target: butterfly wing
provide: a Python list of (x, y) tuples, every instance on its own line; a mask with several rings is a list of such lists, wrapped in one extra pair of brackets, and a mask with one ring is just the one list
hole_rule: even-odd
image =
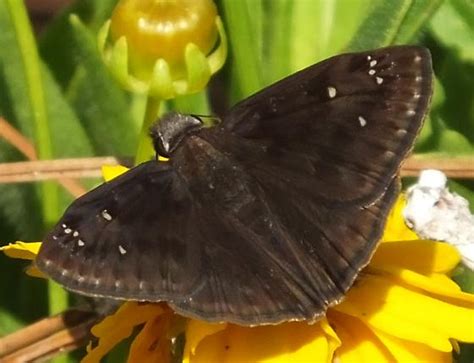
[(210, 321), (227, 321), (247, 325), (275, 323), (288, 320), (315, 319), (323, 314), (327, 307), (340, 301), (360, 271), (367, 263), (382, 232), (386, 217), (397, 191), (396, 172), (421, 125), (431, 91), (431, 68), (428, 52), (416, 47), (401, 47), (336, 57), (301, 72), (248, 99), (231, 110), (220, 127), (200, 130), (184, 138), (169, 163), (148, 162), (109, 183), (104, 184), (72, 204), (58, 224), (46, 238), (37, 260), (38, 267), (69, 289), (89, 295), (148, 301), (166, 301), (181, 313)]
[(73, 202), (56, 226), (45, 238), (36, 263), (41, 270), (71, 290), (89, 295), (156, 301), (170, 299), (185, 294), (199, 277), (201, 258), (201, 246), (206, 242), (200, 239), (196, 226), (192, 200), (167, 163), (151, 161), (140, 165), (115, 179), (100, 186)]
[[(201, 139), (195, 137), (177, 156), (181, 163), (187, 158), (179, 173), (170, 165), (153, 161), (141, 165), (111, 181), (100, 186), (72, 203), (56, 226), (45, 238), (36, 263), (41, 270), (70, 290), (92, 296), (144, 301), (166, 301), (184, 315), (212, 321), (228, 321), (245, 325), (267, 324), (290, 320), (316, 320), (330, 305), (339, 301), (357, 273), (359, 262), (332, 247), (332, 241), (354, 238), (374, 244), (381, 232), (384, 220), (397, 188), (395, 184), (364, 214), (357, 207), (342, 209), (336, 206), (289, 203), (283, 194), (273, 199), (226, 156)], [(283, 215), (279, 209), (283, 204), (289, 210)], [(351, 234), (347, 234), (348, 228), (356, 228)]]
[(369, 206), (363, 207), (357, 204), (345, 205), (316, 201), (313, 196), (300, 194), (289, 185), (281, 184), (279, 188), (270, 180), (260, 181), (245, 171), (246, 167), (236, 161), (231, 153), (225, 153), (215, 148), (203, 133), (191, 137), (177, 152), (173, 162), (180, 166), (179, 173), (200, 207), (198, 224), (205, 243), (202, 250), (203, 268), (199, 284), (185, 298), (171, 301), (171, 305), (182, 314), (210, 321), (227, 321), (244, 325), (254, 325), (274, 323), (291, 320), (315, 320), (323, 314), (328, 307), (340, 301), (362, 267), (366, 265), (382, 232), (386, 217), (398, 190), (397, 180), (393, 180), (382, 195)]
[[(207, 241), (232, 240), (220, 253), (209, 259), (208, 276), (199, 296), (192, 299), (195, 305), (174, 305), (177, 309), (186, 312), (187, 306), (204, 318), (228, 320), (243, 324), (256, 324), (306, 318), (310, 320), (320, 315), (331, 305), (341, 300), (361, 269), (367, 264), (382, 233), (386, 218), (397, 191), (396, 175), (401, 163), (411, 148), (425, 116), (431, 94), (432, 71), (430, 53), (421, 47), (402, 46), (334, 57), (291, 76), (247, 99), (233, 108), (218, 128), (201, 130), (197, 137), (202, 139), (182, 164), (208, 165), (209, 169), (188, 181), (206, 179), (209, 185), (222, 184), (213, 180), (214, 168), (223, 163), (208, 155), (206, 160), (192, 160), (200, 147), (226, 156), (240, 172), (232, 177), (230, 165), (222, 174), (228, 177), (227, 185), (240, 185), (243, 175), (256, 184), (249, 198), (241, 196), (239, 200), (249, 200), (245, 208), (230, 207), (219, 213), (220, 218), (233, 218), (234, 226)], [(214, 198), (209, 203), (224, 205), (233, 198)], [(202, 195), (207, 186), (204, 182), (194, 192)], [(235, 251), (234, 245), (243, 246), (241, 251)], [(259, 256), (255, 261), (249, 260), (250, 256)]]
[[(262, 161), (255, 163), (256, 156), (241, 146), (231, 145), (232, 151), (240, 162), (247, 164), (250, 172), (260, 179), (284, 177), (293, 188), (305, 190), (310, 189), (313, 194), (333, 202), (341, 202), (359, 200), (368, 205), (379, 196), (390, 183), (413, 144), (427, 110), (432, 90), (432, 70), (430, 53), (424, 48), (413, 46), (397, 46), (359, 53), (339, 55), (312, 66), (265, 89), (235, 106), (225, 118), (221, 129), (246, 139), (251, 150), (256, 145), (264, 148), (265, 153), (258, 153)], [(226, 140), (223, 149), (232, 141)]]
[[(232, 217), (227, 213), (214, 213), (222, 210), (216, 209), (207, 217), (213, 217), (212, 224), (207, 224), (202, 233), (209, 238), (203, 254), (206, 268), (202, 270), (201, 283), (187, 297), (169, 302), (174, 309), (183, 315), (212, 322), (230, 322), (241, 325), (251, 326), (303, 320), (314, 322), (324, 315), (328, 308), (340, 302), (362, 268), (369, 260), (382, 233), (385, 220), (399, 188), (395, 182), (378, 201), (363, 212), (358, 208), (315, 208), (303, 211), (299, 208), (292, 210), (283, 218), (283, 214), (278, 214), (276, 206), (281, 202), (287, 207), (294, 207), (285, 201), (277, 201), (264, 213), (257, 202), (254, 207), (253, 219)], [(328, 217), (333, 213), (335, 218)]]

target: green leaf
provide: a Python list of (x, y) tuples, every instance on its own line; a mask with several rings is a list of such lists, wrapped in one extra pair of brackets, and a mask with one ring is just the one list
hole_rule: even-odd
[(262, 14), (262, 4), (261, 0), (242, 0), (238, 1), (230, 0), (223, 0), (222, 2), (227, 31), (229, 36), (230, 48), (233, 61), (232, 66), (232, 77), (235, 82), (233, 88), (233, 93), (232, 98), (238, 100), (253, 93), (262, 88), (263, 82), (261, 69), (257, 66), (261, 64), (262, 34), (261, 24)]
[(263, 42), (262, 59), (265, 66), (261, 68), (265, 86), (280, 79), (291, 73), (290, 64), (290, 58), (288, 55), (291, 49), (290, 45), (292, 38), (290, 32), (293, 8), (293, 0), (275, 0), (268, 2), (265, 11), (268, 15), (263, 18), (263, 36), (267, 41)]
[(8, 311), (2, 308), (0, 308), (0, 336), (3, 336), (16, 330), (17, 330), (23, 326), (23, 322), (17, 318), (12, 314)]
[[(0, 2), (0, 47), (9, 51), (0, 53), (0, 62), (3, 72), (3, 82), (5, 86), (3, 90), (0, 103), (9, 121), (25, 135), (34, 141), (40, 158), (67, 157), (91, 154), (91, 149), (85, 133), (74, 113), (61, 94), (60, 89), (52, 78), (48, 70), (37, 57), (34, 43), (22, 41), (23, 30), (19, 33), (15, 25), (14, 19), (9, 16), (10, 12), (6, 2)], [(49, 221), (55, 221), (59, 215), (59, 205), (49, 202), (47, 203), (50, 213)], [(17, 0), (11, 0), (14, 4)]]
[(92, 146), (88, 139), (87, 134), (80, 122), (75, 112), (68, 103), (57, 84), (54, 80), (46, 66), (43, 66), (43, 72), (45, 84), (45, 91), (50, 125), (52, 137), (53, 151), (53, 157), (57, 158), (93, 156), (93, 151)]
[(439, 42), (448, 47), (455, 49), (459, 54), (461, 59), (467, 61), (474, 61), (474, 2), (466, 0), (446, 0), (432, 20), (430, 26), (431, 31), (434, 36)]
[[(41, 49), (43, 57), (51, 68), (56, 78), (67, 93), (68, 100), (76, 112), (93, 146), (95, 155), (131, 155), (135, 152), (139, 127), (138, 119), (133, 117), (130, 111), (130, 103), (127, 95), (112, 78), (104, 65), (97, 49), (96, 33), (110, 15), (117, 0), (96, 1), (92, 0), (84, 0), (76, 3), (68, 9), (51, 24), (41, 38)], [(71, 22), (71, 16), (74, 12), (76, 15)]]
[[(439, 117), (445, 127), (462, 134), (471, 145), (474, 145), (474, 79), (474, 63), (466, 62), (462, 61), (456, 51), (446, 50), (443, 57), (437, 58), (436, 69), (437, 75), (441, 83), (444, 94), (444, 102), (440, 105), (433, 109), (433, 113)], [(473, 151), (467, 149), (466, 152)]]
[(292, 21), (291, 30), (291, 51), (289, 55), (291, 59), (291, 67), (292, 71), (299, 70), (316, 62), (339, 53), (345, 48), (355, 32), (365, 18), (367, 11), (373, 4), (373, 0), (317, 0), (315, 1), (297, 1), (293, 3)]
[(66, 88), (74, 74), (78, 61), (75, 46), (75, 37), (69, 19), (71, 14), (76, 14), (87, 27), (93, 32), (97, 32), (112, 12), (117, 0), (83, 0), (76, 1), (51, 23), (41, 35), (40, 44), (40, 52), (42, 57), (49, 66), (61, 87)]
[(419, 36), (420, 30), (423, 30), (442, 4), (443, 4), (444, 0), (413, 0), (410, 5), (410, 7), (399, 27), (398, 31), (392, 44), (401, 44), (410, 43), (416, 40)]
[(133, 155), (136, 149), (139, 126), (134, 120), (130, 112), (130, 105), (125, 93), (110, 75), (102, 60), (98, 51), (96, 37), (80, 22), (79, 18), (71, 16), (72, 38), (77, 57), (77, 66), (74, 71), (74, 76), (67, 88), (67, 96), (69, 101), (79, 117), (94, 148), (96, 155)]
[(416, 152), (436, 152), (452, 156), (474, 153), (474, 109), (472, 105), (474, 101), (474, 91), (471, 85), (474, 80), (471, 69), (474, 69), (473, 65), (467, 64), (461, 61), (458, 56), (450, 51), (445, 51), (442, 57), (437, 57), (437, 53), (434, 54), (437, 75), (435, 84), (430, 116), (427, 120), (418, 141)]
[(468, 292), (472, 294), (474, 294), (474, 271), (470, 270), (468, 267), (463, 264), (461, 264), (453, 271), (452, 276), (453, 280), (459, 285), (461, 286), (463, 291)]
[[(1, 333), (10, 333), (20, 325), (36, 320), (48, 314), (48, 307), (46, 293), (47, 289), (46, 280), (32, 278), (25, 275), (24, 271), (27, 265), (26, 263), (16, 260), (10, 259), (2, 254), (0, 258), (1, 273), (8, 272), (7, 277), (2, 279), (0, 282), (1, 315), (0, 320)], [(3, 321), (9, 325), (4, 326)]]
[[(453, 279), (457, 284), (461, 286), (462, 290), (469, 293), (474, 294), (474, 271), (471, 270), (464, 265), (460, 264), (453, 273)], [(472, 363), (474, 356), (474, 344), (460, 344), (460, 353), (455, 355), (456, 358), (455, 362), (460, 363)], [(471, 206), (474, 206), (474, 200), (471, 200)]]
[[(2, 81), (5, 85), (1, 103), (8, 116), (8, 121), (14, 125), (25, 135), (34, 141), (38, 156), (43, 159), (49, 159), (60, 156), (70, 156), (80, 151), (85, 153), (90, 152), (89, 145), (81, 127), (74, 114), (65, 101), (60, 92), (58, 87), (39, 58), (35, 42), (23, 3), (18, 0), (9, 0), (0, 3), (0, 48), (9, 50), (0, 54), (0, 61), (2, 72)], [(53, 182), (43, 182), (37, 186), (38, 196), (42, 201), (42, 208), (35, 211), (38, 215), (42, 215), (46, 229), (58, 219), (63, 208), (60, 205), (60, 195), (57, 184)], [(63, 310), (67, 305), (67, 299), (64, 293), (56, 289), (50, 289), (51, 294), (55, 296), (50, 301), (51, 310)], [(30, 205), (26, 204), (21, 207), (29, 211)], [(8, 213), (8, 204), (6, 204), (4, 213)], [(35, 238), (40, 238), (41, 234)]]
[(393, 44), (412, 42), (414, 37), (430, 18), (441, 2), (441, 0), (399, 0), (397, 1), (373, 1), (372, 10), (355, 34), (351, 42), (348, 47), (349, 50), (356, 51), (376, 48)]

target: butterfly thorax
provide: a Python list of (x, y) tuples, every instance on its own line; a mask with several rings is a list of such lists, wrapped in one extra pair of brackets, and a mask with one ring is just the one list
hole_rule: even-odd
[(255, 181), (243, 172), (242, 167), (234, 158), (220, 150), (208, 139), (209, 129), (205, 128), (191, 135), (186, 135), (175, 151), (171, 162), (177, 166), (176, 171), (182, 179), (186, 181), (198, 199), (205, 199), (214, 203), (219, 203), (228, 211), (232, 213), (238, 214), (242, 212), (246, 205), (255, 201)]
[(185, 137), (185, 136), (202, 128), (204, 123), (198, 118), (191, 115), (187, 115), (175, 112), (164, 114), (150, 129), (150, 135), (152, 139), (155, 150), (158, 154), (166, 157), (170, 157)]

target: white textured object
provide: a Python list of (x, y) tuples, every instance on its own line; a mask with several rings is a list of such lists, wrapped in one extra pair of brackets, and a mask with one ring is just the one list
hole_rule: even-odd
[(407, 205), (403, 213), (406, 223), (419, 235), (424, 238), (444, 241), (451, 244), (456, 247), (462, 256), (463, 261), (467, 267), (474, 271), (474, 217), (470, 212), (468, 202), (463, 198), (455, 193), (451, 193), (446, 186), (447, 178), (441, 171), (435, 170), (426, 170), (421, 172), (418, 183), (410, 187), (407, 192)]

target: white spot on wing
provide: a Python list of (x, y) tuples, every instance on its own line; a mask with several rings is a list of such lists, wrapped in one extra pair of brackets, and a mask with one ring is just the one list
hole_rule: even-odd
[(58, 237), (54, 235), (52, 236), (53, 240), (57, 240), (58, 238)]
[(368, 62), (369, 61), (373, 58), (369, 55), (367, 57)]
[(63, 229), (67, 228), (66, 224), (63, 224), (61, 225)]
[(370, 67), (374, 67), (377, 63), (377, 60), (374, 60), (370, 61)]
[(365, 127), (367, 123), (367, 120), (361, 116), (359, 116), (358, 119), (359, 122), (361, 127)]
[(397, 136), (400, 137), (404, 137), (407, 133), (407, 131), (403, 129), (400, 129), (396, 131)]
[(336, 96), (337, 92), (336, 88), (335, 87), (329, 86), (328, 88), (327, 86), (328, 95), (330, 98), (334, 98)]
[(73, 237), (78, 237), (79, 236), (79, 232), (78, 231), (74, 231), (73, 233)]
[(67, 227), (64, 231), (64, 233), (69, 234), (72, 232), (72, 229), (68, 228)]
[(119, 245), (118, 248), (121, 255), (125, 255), (127, 252), (127, 250), (121, 245)]
[(380, 85), (381, 84), (383, 83), (383, 78), (381, 77), (376, 77), (376, 83)]
[(376, 71), (372, 69), (368, 71), (369, 76), (370, 75), (374, 75), (376, 72)]
[(275, 97), (270, 97), (269, 99), (269, 103), (271, 111), (275, 113), (276, 112), (278, 111), (278, 99)]
[(85, 245), (84, 240), (83, 242), (80, 238), (77, 242), (77, 244), (79, 247), (83, 247)]
[(101, 213), (102, 216), (105, 220), (110, 221), (112, 220), (112, 216), (108, 213), (107, 209), (104, 209)]
[(384, 152), (384, 157), (387, 159), (392, 159), (395, 155), (396, 154), (392, 151), (388, 150)]

